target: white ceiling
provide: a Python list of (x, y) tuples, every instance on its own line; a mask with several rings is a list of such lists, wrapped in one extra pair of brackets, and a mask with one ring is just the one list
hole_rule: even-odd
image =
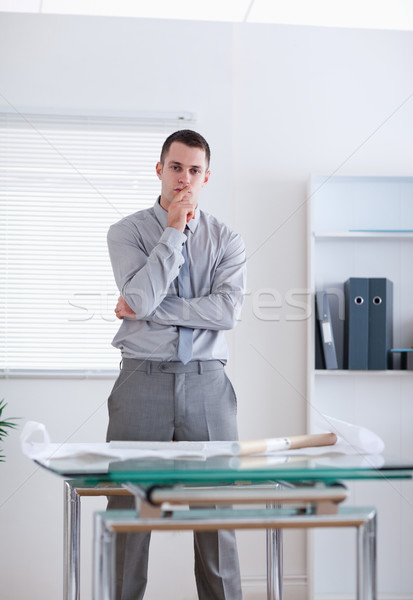
[(139, 18), (154, 18), (254, 23), (269, 23), (360, 28), (404, 30), (413, 31), (413, 0), (201, 0), (39, 0), (0, 0), (0, 12), (18, 12), (52, 14), (113, 16)]

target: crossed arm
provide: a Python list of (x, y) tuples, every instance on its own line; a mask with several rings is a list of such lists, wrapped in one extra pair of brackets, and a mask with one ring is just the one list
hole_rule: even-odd
[(114, 311), (116, 315), (117, 318), (121, 320), (125, 318), (134, 319), (136, 318), (136, 313), (129, 306), (125, 300), (122, 296), (119, 296), (116, 307), (115, 307)]
[(126, 233), (111, 229), (108, 236), (111, 258), (116, 281), (121, 294), (114, 312), (119, 319), (138, 319), (150, 321), (163, 325), (182, 325), (193, 328), (219, 330), (233, 328), (241, 310), (245, 285), (245, 251), (241, 238), (234, 235), (229, 241), (207, 291), (194, 298), (187, 299), (168, 293), (171, 284), (178, 275), (180, 266), (183, 262), (182, 245), (186, 237), (176, 229), (168, 227), (148, 256), (139, 247), (136, 238), (128, 240)]

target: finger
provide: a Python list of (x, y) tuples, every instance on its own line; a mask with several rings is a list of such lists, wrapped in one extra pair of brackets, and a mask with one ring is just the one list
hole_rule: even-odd
[(182, 189), (178, 191), (174, 199), (174, 201), (179, 202), (181, 202), (186, 199), (191, 200), (192, 188), (191, 184), (186, 184)]

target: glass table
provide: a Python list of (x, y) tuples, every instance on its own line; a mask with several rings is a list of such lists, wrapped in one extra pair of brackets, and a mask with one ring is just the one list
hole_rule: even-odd
[(265, 529), (267, 533), (267, 600), (282, 600), (282, 531), (287, 528), (354, 527), (357, 533), (357, 600), (376, 600), (376, 510), (372, 507), (349, 507), (341, 505), (347, 496), (344, 480), (383, 480), (412, 478), (413, 462), (380, 456), (349, 456), (327, 453), (319, 456), (292, 455), (288, 456), (212, 457), (204, 459), (174, 458), (142, 458), (125, 460), (103, 461), (92, 454), (86, 458), (52, 459), (39, 464), (65, 479), (65, 573), (64, 600), (79, 600), (79, 563), (80, 497), (91, 495), (134, 494), (137, 508), (132, 511), (106, 511), (95, 514), (94, 537), (94, 600), (114, 600), (114, 547), (117, 533), (162, 530), (255, 529)]

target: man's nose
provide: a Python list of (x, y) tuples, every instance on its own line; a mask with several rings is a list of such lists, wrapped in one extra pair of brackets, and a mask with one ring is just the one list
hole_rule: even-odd
[(181, 181), (183, 182), (181, 183), (190, 183), (190, 172), (188, 171), (184, 171), (181, 173), (180, 180)]

